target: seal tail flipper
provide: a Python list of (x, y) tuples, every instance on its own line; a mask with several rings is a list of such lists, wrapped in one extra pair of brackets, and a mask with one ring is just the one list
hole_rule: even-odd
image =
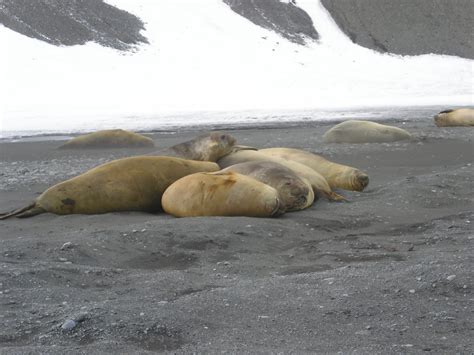
[(40, 214), (45, 213), (46, 211), (44, 208), (40, 207), (34, 207), (30, 209), (29, 209), (24, 212), (21, 213), (15, 216), (18, 218), (26, 218), (34, 216)]
[[(27, 217), (42, 213), (46, 211), (43, 208), (37, 207), (35, 202), (34, 202), (29, 205), (25, 207), (6, 213), (0, 215), (0, 220), (4, 220), (11, 217), (18, 216)], [(28, 213), (31, 211), (37, 210), (38, 209), (42, 211), (32, 214)]]

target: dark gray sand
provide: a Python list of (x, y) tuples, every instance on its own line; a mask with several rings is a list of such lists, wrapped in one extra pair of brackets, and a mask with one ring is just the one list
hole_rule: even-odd
[[(169, 216), (134, 213), (60, 216), (45, 214), (28, 219), (12, 219), (0, 222), (0, 354), (152, 353), (167, 351), (173, 353), (271, 353), (320, 353), (397, 354), (404, 353), (469, 354), (474, 349), (473, 280), (474, 206), (474, 128), (436, 128), (429, 116), (424, 122), (391, 122), (412, 132), (415, 137), (412, 141), (386, 144), (324, 145), (320, 139), (330, 124), (312, 124), (291, 128), (236, 130), (232, 132), (241, 144), (264, 147), (287, 146), (312, 150), (338, 162), (346, 163), (369, 173), (371, 179), (367, 190), (361, 193), (338, 191), (349, 199), (350, 203), (331, 203), (321, 199), (308, 210), (288, 214), (276, 219), (240, 218), (197, 218), (177, 219)], [(152, 150), (67, 151), (54, 149), (61, 142), (0, 143), (0, 211), (23, 206), (49, 186), (111, 159), (148, 152)], [(191, 138), (201, 131), (153, 135), (159, 149)], [(69, 319), (78, 319), (77, 325), (70, 330), (61, 330), (63, 324)]]

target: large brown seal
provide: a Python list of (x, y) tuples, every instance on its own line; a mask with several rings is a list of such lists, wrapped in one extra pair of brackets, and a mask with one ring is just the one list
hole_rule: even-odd
[(187, 175), (199, 172), (210, 172), (219, 170), (218, 164), (210, 162), (201, 162), (169, 157), (157, 157), (139, 156), (115, 160), (92, 169), (78, 176), (53, 186), (40, 195), (33, 203), (26, 207), (4, 215), (0, 219), (16, 216), (21, 218), (33, 216), (45, 212), (49, 212), (61, 215), (72, 214), (97, 214), (121, 211), (136, 211), (155, 212), (161, 209), (161, 197), (166, 188), (179, 179)]
[(164, 193), (162, 199), (162, 204), (164, 211), (176, 217), (217, 216), (233, 216), (266, 217), (276, 216), (284, 212), (278, 197), (278, 193), (275, 189), (252, 178), (240, 174), (229, 172), (219, 172), (215, 173), (198, 173), (187, 176), (173, 183)]
[(292, 170), (280, 164), (271, 161), (261, 162), (253, 161), (229, 166), (220, 172), (232, 172), (237, 173), (251, 177), (276, 189), (278, 192), (280, 200), (286, 211), (295, 211), (304, 209), (310, 207), (314, 201), (314, 193), (311, 184), (305, 179), (300, 177)]
[(280, 148), (270, 148), (258, 150), (258, 151), (273, 157), (277, 157), (301, 163), (313, 169), (322, 175), (327, 181), (331, 188), (337, 188), (355, 191), (361, 191), (368, 185), (369, 181), (368, 175), (357, 169), (352, 167), (332, 162), (316, 154), (302, 150), (289, 148)]
[(320, 174), (314, 170), (300, 163), (276, 157), (271, 157), (258, 151), (248, 150), (237, 150), (232, 153), (218, 160), (217, 162), (221, 168), (225, 168), (237, 164), (246, 162), (257, 161), (257, 162), (270, 161), (278, 163), (286, 167), (295, 172), (298, 176), (306, 179), (311, 185), (315, 194), (323, 196), (330, 200), (337, 201), (345, 200), (345, 198), (338, 194), (332, 191), (326, 179)]
[(103, 130), (88, 134), (82, 135), (72, 139), (64, 144), (58, 147), (60, 149), (68, 149), (101, 148), (133, 148), (154, 147), (154, 143), (151, 138), (132, 132), (120, 129), (115, 129), (111, 130)]
[(392, 142), (402, 140), (411, 139), (411, 134), (401, 128), (385, 125), (370, 121), (350, 120), (336, 125), (326, 132), (323, 136), (323, 141), (326, 143), (377, 143)]
[(438, 127), (459, 126), (474, 126), (474, 109), (470, 108), (462, 108), (464, 109), (448, 110), (442, 111), (434, 116), (435, 123)]
[(229, 134), (221, 132), (212, 132), (212, 133), (201, 135), (189, 141), (184, 142), (165, 149), (159, 150), (148, 155), (163, 156), (170, 156), (193, 160), (217, 162), (216, 161), (220, 158), (230, 153), (232, 150), (236, 142), (235, 138)]

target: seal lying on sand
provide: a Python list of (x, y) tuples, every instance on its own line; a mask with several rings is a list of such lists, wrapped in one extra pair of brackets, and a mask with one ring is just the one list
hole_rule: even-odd
[(446, 110), (441, 112), (434, 116), (435, 123), (438, 127), (457, 126), (474, 126), (474, 109), (468, 108), (464, 108), (466, 109)]
[(315, 194), (323, 196), (330, 200), (337, 201), (345, 200), (345, 198), (338, 194), (332, 191), (326, 179), (320, 174), (314, 170), (300, 163), (280, 158), (272, 157), (260, 152), (251, 150), (237, 150), (240, 148), (236, 148), (236, 151), (218, 160), (217, 162), (222, 169), (236, 164), (254, 161), (261, 162), (266, 161), (270, 161), (278, 163), (288, 168), (294, 172), (300, 177), (305, 178), (311, 185)]
[(14, 216), (24, 218), (47, 212), (63, 215), (70, 214), (97, 214), (120, 211), (136, 211), (155, 212), (161, 209), (161, 197), (166, 188), (179, 179), (187, 175), (199, 172), (210, 172), (219, 170), (218, 164), (210, 162), (201, 162), (169, 157), (157, 157), (140, 156), (115, 160), (96, 167), (78, 176), (53, 186), (40, 195), (31, 205), (4, 215), (0, 219), (4, 219)]
[(313, 169), (322, 175), (327, 181), (331, 188), (337, 188), (354, 191), (361, 191), (368, 185), (369, 181), (368, 175), (357, 169), (329, 161), (320, 156), (303, 150), (288, 148), (269, 148), (260, 150), (258, 151), (271, 156), (286, 159), (300, 163)]
[(115, 129), (111, 130), (104, 130), (79, 136), (58, 147), (58, 149), (103, 148), (131, 148), (154, 147), (154, 143), (151, 138), (132, 132), (119, 129)]
[(276, 189), (278, 192), (280, 200), (286, 211), (295, 211), (304, 209), (310, 207), (314, 201), (314, 193), (311, 184), (305, 179), (298, 176), (295, 172), (280, 164), (269, 161), (263, 162), (253, 161), (229, 166), (220, 172), (232, 172), (237, 173), (251, 177), (259, 181)]
[(210, 161), (215, 162), (220, 158), (231, 152), (236, 141), (235, 138), (228, 134), (220, 132), (212, 132), (212, 133), (199, 136), (196, 138), (186, 142), (178, 144), (174, 146), (151, 153), (148, 155), (161, 156), (167, 156), (178, 157), (186, 159), (204, 161)]
[(162, 204), (164, 211), (176, 217), (215, 216), (234, 216), (267, 217), (276, 216), (284, 212), (278, 197), (278, 193), (275, 189), (252, 178), (243, 175), (230, 172), (219, 172), (215, 173), (198, 173), (187, 176), (173, 183), (164, 193), (162, 199)]
[(323, 141), (326, 143), (376, 143), (391, 142), (409, 139), (411, 138), (411, 134), (401, 128), (390, 126), (368, 121), (351, 120), (340, 123), (329, 130), (323, 135)]

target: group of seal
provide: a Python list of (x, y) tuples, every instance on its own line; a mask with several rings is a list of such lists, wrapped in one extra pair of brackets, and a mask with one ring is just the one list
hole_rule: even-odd
[[(398, 127), (391, 126), (370, 121), (354, 120), (349, 120), (336, 125), (327, 131), (323, 136), (323, 141), (326, 143), (383, 143), (412, 139), (412, 135), (405, 130)], [(454, 127), (458, 126), (463, 127), (470, 126), (474, 126), (474, 109), (470, 108), (462, 108), (460, 109), (451, 109), (440, 112), (434, 116), (435, 124), (439, 127)]]
[(216, 163), (188, 160), (171, 157), (139, 156), (115, 160), (101, 165), (78, 176), (53, 186), (41, 194), (33, 203), (26, 207), (0, 217), (4, 219), (12, 216), (23, 217), (29, 217), (46, 212), (54, 213), (59, 215), (76, 214), (98, 214), (110, 212), (131, 211), (158, 212), (161, 208), (161, 198), (165, 190), (175, 181), (187, 175), (203, 171), (207, 172), (218, 171), (219, 167)]
[[(62, 215), (69, 214), (94, 214), (123, 211), (166, 212), (177, 217), (218, 215), (225, 216), (241, 215), (267, 217), (280, 215), (285, 212), (301, 210), (310, 207), (319, 195), (333, 201), (344, 201), (344, 197), (331, 190), (333, 189), (363, 191), (370, 181), (367, 174), (355, 168), (330, 161), (314, 153), (298, 149), (282, 147), (260, 149), (237, 145), (235, 138), (225, 133), (213, 132), (180, 144), (142, 156), (119, 159), (98, 166), (78, 176), (53, 186), (45, 191), (28, 206), (8, 213), (0, 214), (0, 220), (12, 217), (29, 217), (46, 212)], [(338, 124), (324, 134), (323, 140), (328, 143), (352, 143), (389, 142), (411, 138), (411, 134), (399, 128), (368, 121), (351, 120)], [(153, 139), (135, 133), (121, 130), (108, 130), (77, 137), (59, 148), (100, 147), (154, 147)], [(435, 116), (437, 126), (474, 126), (474, 109), (459, 109), (443, 111)]]
[[(236, 145), (236, 139), (227, 133), (213, 132), (180, 144), (142, 156), (123, 158), (100, 165), (80, 175), (50, 187), (26, 207), (0, 215), (0, 219), (14, 217), (24, 218), (47, 212), (60, 215), (73, 214), (97, 214), (110, 212), (129, 211), (157, 212), (162, 210), (177, 217), (218, 215), (225, 216), (237, 215), (267, 217), (277, 216), (285, 212), (302, 210), (311, 206), (319, 195), (340, 202), (343, 197), (334, 192), (332, 187), (361, 191), (368, 183), (368, 176), (356, 169), (330, 162), (312, 153), (283, 148), (265, 149), (259, 151), (255, 148)], [(313, 168), (320, 163), (319, 172)]]

